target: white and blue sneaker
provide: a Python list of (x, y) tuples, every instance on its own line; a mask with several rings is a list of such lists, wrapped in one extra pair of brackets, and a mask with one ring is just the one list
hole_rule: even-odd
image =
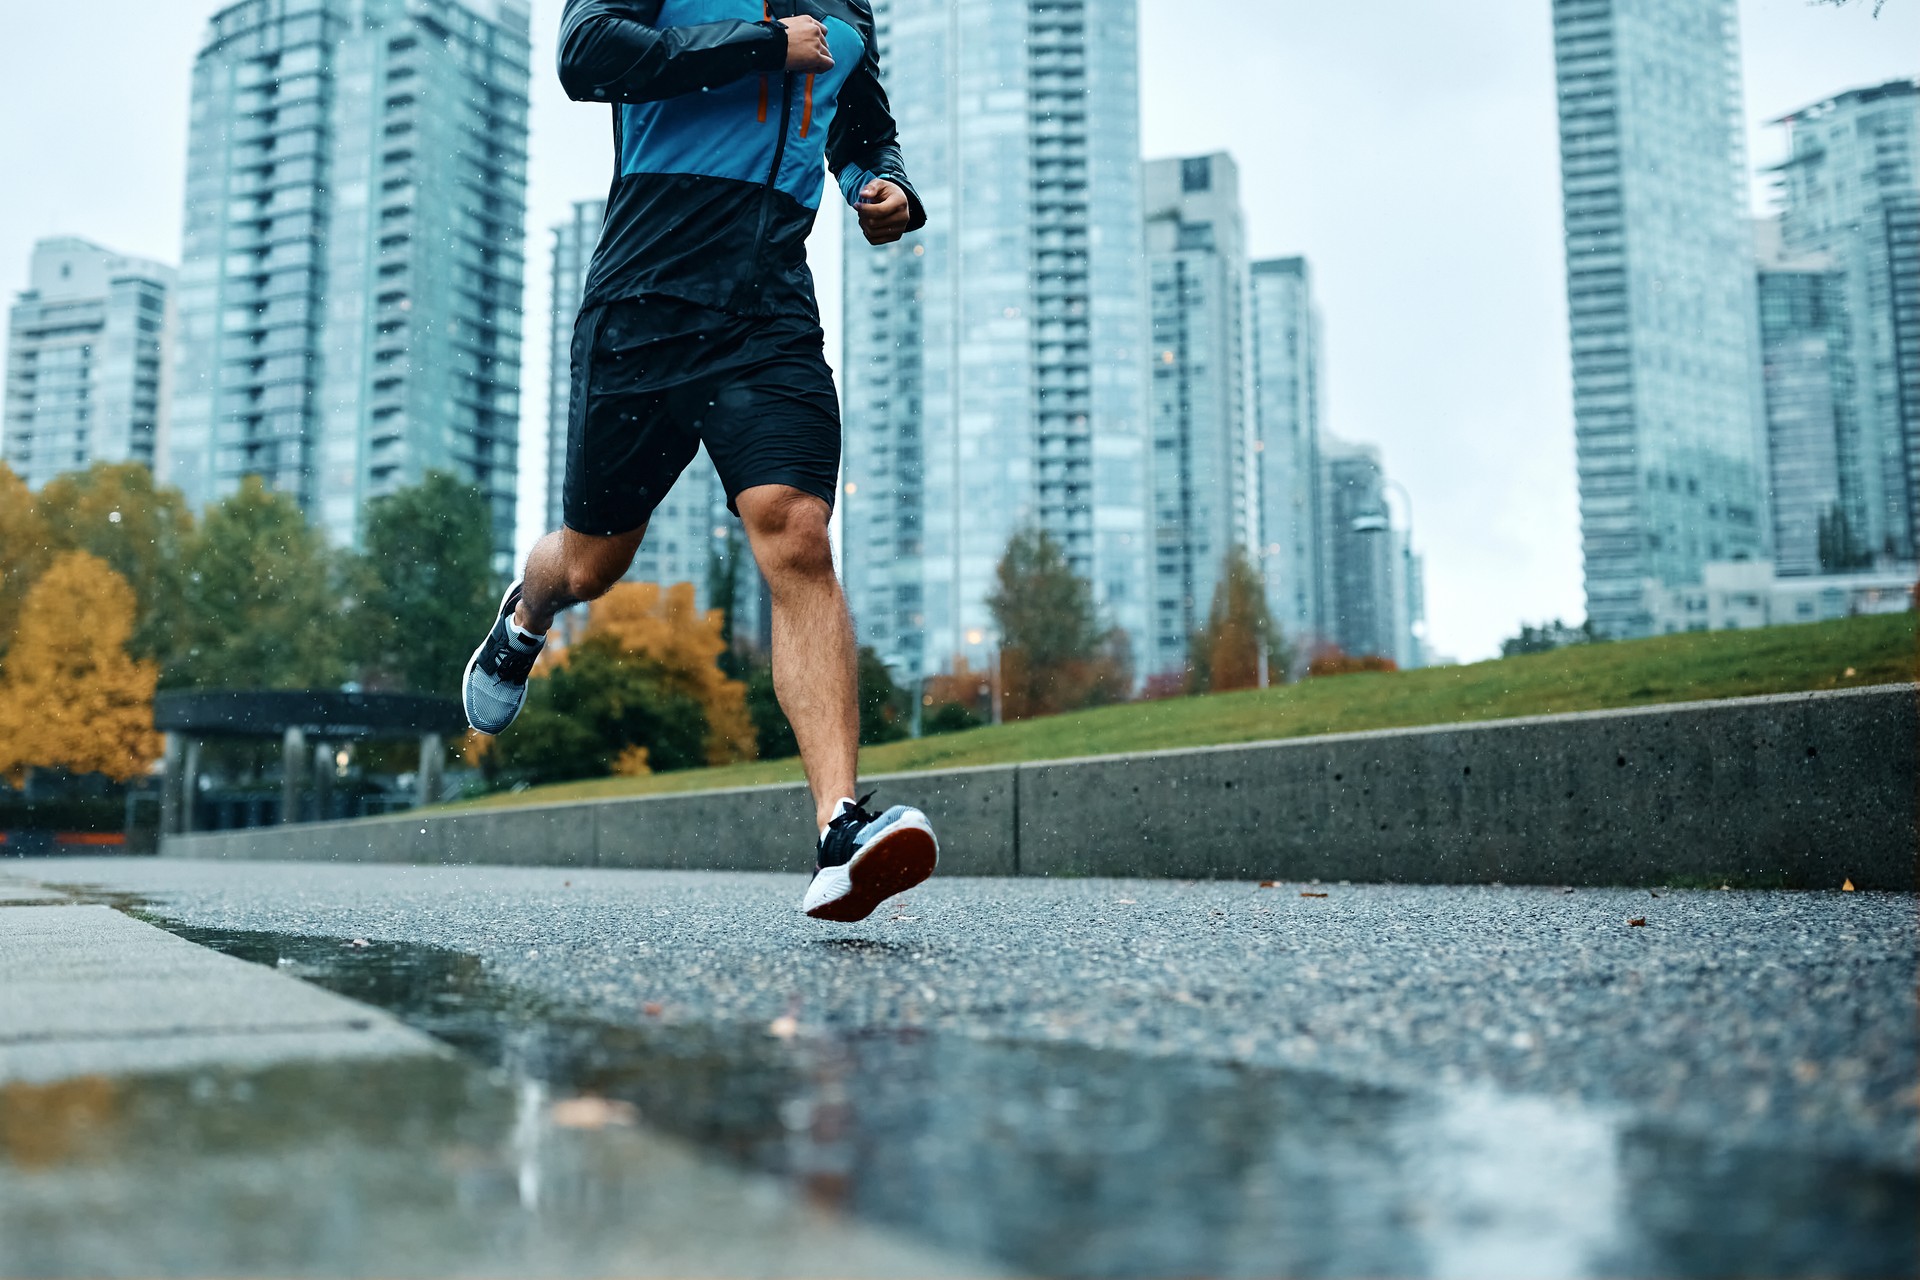
[(469, 726), (486, 735), (498, 735), (512, 723), (525, 703), (530, 673), (545, 643), (546, 637), (522, 630), (510, 621), (521, 597), (522, 583), (518, 580), (508, 587), (489, 634), (466, 664), (463, 680), (463, 699)]
[(882, 901), (922, 883), (932, 875), (937, 862), (937, 841), (925, 814), (916, 808), (895, 805), (877, 816), (864, 809), (872, 793), (857, 801), (843, 800), (841, 811), (829, 824), (818, 847), (816, 872), (803, 898), (802, 909), (810, 918), (849, 923), (867, 918)]

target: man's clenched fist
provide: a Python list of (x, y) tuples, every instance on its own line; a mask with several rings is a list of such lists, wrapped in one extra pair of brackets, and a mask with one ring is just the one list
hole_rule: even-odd
[(831, 69), (834, 63), (828, 44), (826, 29), (820, 21), (810, 16), (801, 15), (779, 20), (787, 35), (787, 54), (786, 69), (791, 72), (810, 73), (821, 73)]
[(896, 184), (882, 179), (874, 179), (861, 190), (856, 212), (862, 232), (869, 243), (876, 246), (896, 242), (905, 234), (911, 219), (910, 207), (905, 191)]

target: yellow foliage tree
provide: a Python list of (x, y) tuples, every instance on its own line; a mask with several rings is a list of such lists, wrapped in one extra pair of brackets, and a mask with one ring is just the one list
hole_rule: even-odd
[(49, 559), (50, 530), (34, 495), (23, 480), (4, 463), (0, 463), (0, 654), (4, 654), (20, 615), (27, 590), (43, 570)]
[(162, 751), (161, 739), (153, 728), (152, 699), (158, 676), (157, 664), (131, 659), (126, 648), (135, 624), (136, 603), (133, 588), (101, 559), (81, 551), (59, 555), (27, 591), (18, 627), (0, 673), (0, 774), (17, 786), (30, 768), (62, 768), (74, 773), (100, 773), (122, 782), (145, 773)]
[(621, 583), (592, 605), (586, 635), (602, 634), (615, 638), (622, 647), (659, 663), (673, 673), (706, 711), (708, 764), (721, 765), (756, 758), (756, 735), (746, 701), (747, 685), (726, 675), (718, 661), (726, 649), (721, 612), (697, 610), (692, 583), (684, 583), (665, 588), (651, 583)]

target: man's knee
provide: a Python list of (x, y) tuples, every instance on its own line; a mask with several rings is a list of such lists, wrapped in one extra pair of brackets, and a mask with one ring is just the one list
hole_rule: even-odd
[(754, 495), (753, 501), (743, 497), (739, 504), (760, 566), (770, 581), (780, 578), (831, 578), (833, 569), (827, 505), (819, 499), (793, 490), (785, 490), (773, 495)]
[(607, 593), (621, 580), (631, 563), (639, 540), (638, 534), (611, 538), (587, 538), (568, 530), (564, 545), (565, 587), (568, 598), (582, 602), (596, 600)]

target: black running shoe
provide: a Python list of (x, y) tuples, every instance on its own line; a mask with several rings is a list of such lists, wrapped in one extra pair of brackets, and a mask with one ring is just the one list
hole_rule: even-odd
[(883, 900), (920, 884), (931, 876), (937, 863), (937, 840), (923, 811), (905, 806), (893, 806), (877, 817), (864, 808), (871, 793), (832, 819), (818, 849), (816, 872), (801, 904), (805, 915), (818, 919), (849, 923), (866, 918)]
[(489, 634), (467, 663), (463, 679), (463, 701), (470, 726), (483, 734), (498, 735), (512, 723), (526, 701), (528, 678), (544, 644), (529, 651), (513, 644), (509, 621), (520, 600), (522, 583), (517, 581), (508, 587)]

